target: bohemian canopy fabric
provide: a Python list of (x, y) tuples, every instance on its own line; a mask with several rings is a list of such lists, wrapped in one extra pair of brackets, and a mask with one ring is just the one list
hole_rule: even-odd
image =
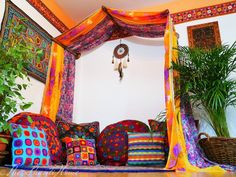
[[(114, 39), (126, 37), (134, 35), (136, 36), (153, 38), (156, 37), (164, 37), (165, 47), (165, 95), (167, 114), (168, 139), (170, 148), (168, 160), (166, 168), (171, 169), (193, 171), (212, 171), (224, 172), (224, 170), (218, 166), (212, 167), (213, 163), (205, 159), (197, 145), (196, 136), (196, 131), (194, 127), (190, 128), (188, 127), (193, 126), (192, 117), (187, 117), (184, 107), (181, 103), (181, 99), (175, 96), (174, 92), (179, 86), (174, 81), (179, 77), (177, 73), (170, 69), (172, 62), (177, 60), (179, 54), (172, 48), (177, 48), (177, 37), (170, 19), (168, 10), (161, 12), (138, 12), (117, 10), (103, 7), (78, 25), (54, 39), (69, 51), (78, 54), (84, 51), (93, 49), (106, 41)], [(59, 108), (59, 114), (63, 113), (64, 104), (58, 102), (67, 99), (67, 97), (62, 98), (61, 93), (66, 93), (61, 88), (65, 87), (64, 84), (69, 84), (69, 82), (62, 82), (62, 67), (68, 61), (59, 59), (60, 54), (56, 55), (58, 48), (54, 45), (50, 65), (50, 71), (48, 75), (47, 83), (42, 108), (42, 112), (54, 120)], [(67, 87), (72, 91), (73, 85)], [(73, 103), (73, 99), (70, 99), (69, 104)], [(70, 60), (75, 60), (72, 56)], [(63, 83), (63, 87), (59, 85)], [(73, 70), (71, 76), (74, 74)], [(230, 169), (228, 167), (223, 168)], [(71, 81), (74, 82), (73, 78)]]
[(64, 68), (64, 48), (63, 48), (59, 45), (55, 43), (52, 44), (51, 54), (48, 73), (45, 87), (44, 92), (44, 96), (42, 102), (41, 110), (41, 114), (45, 116), (50, 118), (55, 122), (58, 109), (60, 101), (62, 84), (62, 75)]
[(50, 59), (49, 68), (46, 84), (44, 91), (44, 95), (42, 103), (41, 112), (42, 115), (50, 117), (55, 123), (56, 117), (61, 117), (60, 118), (70, 122), (72, 121), (73, 107), (74, 91), (75, 69), (75, 58), (72, 54), (65, 50), (59, 45), (53, 42), (52, 49), (52, 54)]
[(57, 116), (58, 117), (69, 122), (72, 122), (73, 109), (74, 91), (75, 73), (75, 56), (66, 50), (64, 52), (64, 67), (62, 80), (61, 93), (60, 101), (58, 109)]
[(112, 9), (103, 7), (95, 13), (81, 23), (70, 30), (57, 37), (56, 41), (66, 47), (68, 50), (78, 54), (84, 51), (93, 49), (108, 40), (130, 36), (135, 35), (135, 36), (146, 37), (152, 38), (163, 37), (165, 32), (169, 11), (167, 10), (160, 12), (147, 12), (145, 13), (141, 12), (125, 11)]
[[(168, 160), (166, 166), (166, 168), (170, 169), (174, 169), (182, 171), (225, 171), (219, 167), (214, 167), (202, 169), (198, 168), (199, 166), (193, 166), (197, 164), (191, 164), (189, 160), (188, 151), (186, 144), (185, 134), (183, 134), (187, 132), (183, 128), (182, 119), (186, 117), (181, 110), (181, 101), (179, 97), (175, 97), (175, 91), (178, 86), (175, 81), (179, 77), (177, 73), (170, 69), (171, 67), (172, 61), (176, 61), (178, 58), (178, 54), (176, 49), (177, 47), (177, 35), (172, 27), (171, 20), (166, 30), (164, 42), (165, 46), (165, 68), (164, 72), (165, 80), (165, 96), (167, 115), (167, 128), (168, 132), (169, 150), (170, 148)], [(195, 146), (193, 150), (198, 150)], [(193, 143), (196, 144), (196, 142)]]

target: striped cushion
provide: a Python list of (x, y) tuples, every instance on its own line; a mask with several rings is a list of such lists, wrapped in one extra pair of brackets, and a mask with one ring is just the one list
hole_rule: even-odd
[(164, 139), (165, 137), (159, 133), (128, 133), (128, 165), (146, 165), (164, 167), (165, 165), (164, 144)]

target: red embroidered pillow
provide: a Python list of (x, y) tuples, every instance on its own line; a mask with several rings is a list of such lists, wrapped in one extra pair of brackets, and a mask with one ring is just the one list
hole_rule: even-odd
[(133, 120), (124, 120), (126, 121), (121, 121), (114, 124), (112, 124), (106, 127), (101, 133), (98, 139), (97, 148), (97, 153), (98, 161), (103, 165), (113, 165), (115, 166), (126, 165), (128, 157), (128, 139), (127, 132), (143, 132), (141, 133), (149, 132), (149, 128), (146, 124), (139, 121)]

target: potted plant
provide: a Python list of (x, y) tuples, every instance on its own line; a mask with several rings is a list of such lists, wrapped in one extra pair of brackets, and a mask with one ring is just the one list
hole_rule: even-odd
[[(22, 96), (21, 91), (26, 89), (29, 85), (25, 83), (19, 82), (19, 78), (24, 79), (29, 79), (25, 68), (30, 62), (33, 57), (32, 50), (33, 49), (32, 45), (32, 41), (23, 34), (26, 32), (25, 26), (22, 23), (23, 19), (19, 21), (12, 21), (11, 25), (7, 27), (11, 29), (11, 33), (7, 41), (0, 38), (0, 100), (0, 133), (1, 131), (0, 138), (0, 151), (5, 151), (6, 147), (10, 138), (8, 133), (11, 128), (7, 121), (10, 115), (16, 113), (18, 109), (24, 110), (30, 107), (32, 103), (30, 102), (25, 102), (25, 98)], [(42, 51), (38, 50), (38, 54)]]
[[(236, 42), (231, 45), (226, 45), (216, 46), (212, 48), (208, 49), (204, 49), (185, 47), (180, 47), (177, 49), (179, 53), (179, 57), (178, 61), (172, 63), (172, 68), (178, 72), (180, 77), (178, 81), (180, 86), (179, 90), (177, 91), (177, 95), (187, 96), (194, 107), (195, 106), (200, 107), (208, 116), (206, 117), (208, 122), (214, 130), (218, 137), (224, 137), (223, 139), (217, 138), (215, 139), (219, 144), (219, 140), (225, 141), (225, 137), (229, 139), (230, 135), (227, 124), (226, 115), (226, 108), (229, 106), (235, 106), (236, 102), (236, 80), (231, 77), (233, 72), (236, 72)], [(213, 145), (212, 149), (204, 144), (205, 148), (212, 153), (216, 147)], [(226, 151), (225, 147), (221, 149), (221, 151), (217, 148), (218, 156), (220, 156), (219, 152)], [(224, 161), (222, 161), (216, 161), (219, 163), (228, 163)], [(236, 147), (236, 143), (235, 139), (232, 140), (235, 141), (235, 149)], [(234, 166), (236, 163), (236, 157), (235, 159)], [(207, 156), (209, 157), (205, 150), (204, 150)]]

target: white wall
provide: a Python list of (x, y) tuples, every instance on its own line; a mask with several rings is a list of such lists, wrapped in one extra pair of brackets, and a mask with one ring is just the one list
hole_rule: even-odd
[[(183, 46), (188, 45), (187, 26), (189, 26), (206, 23), (216, 21), (218, 21), (222, 43), (232, 44), (236, 39), (236, 33), (235, 35), (236, 29), (236, 23), (235, 18), (236, 20), (236, 15), (235, 13), (233, 14), (216, 17), (200, 20), (190, 22), (177, 25), (175, 25), (176, 30), (179, 34), (180, 38), (179, 39), (179, 44)], [(236, 112), (236, 108), (234, 107), (229, 107), (227, 111), (227, 120), (231, 136), (236, 138), (236, 118), (235, 120)], [(200, 131), (207, 131), (210, 135), (214, 135), (214, 134), (210, 127), (208, 127), (204, 122), (203, 124), (202, 122)]]
[[(12, 2), (16, 5), (22, 10), (37, 23), (43, 28), (50, 34), (54, 37), (58, 36), (61, 33), (52, 25), (36, 10), (29, 4), (28, 4), (26, 0), (12, 0)], [(23, 92), (23, 95), (26, 99), (26, 101), (32, 102), (34, 103), (27, 111), (38, 113), (40, 112), (42, 97), (43, 93), (44, 85), (43, 83), (33, 78), (31, 78), (31, 81), (27, 90)], [(5, 6), (5, 0), (0, 0), (0, 23), (1, 23), (3, 18)], [(26, 81), (18, 81), (21, 82), (28, 82)], [(20, 112), (22, 111), (17, 111)]]
[(161, 111), (165, 109), (164, 98), (164, 52), (163, 39), (149, 40), (132, 37), (121, 41), (129, 46), (130, 54), (130, 61), (128, 64), (128, 68), (124, 70), (124, 78), (120, 83), (118, 73), (113, 70), (114, 66), (111, 64), (114, 47), (119, 44), (119, 40), (108, 42), (97, 49), (81, 57), (76, 66), (77, 71), (76, 82), (74, 117), (74, 122), (88, 122), (98, 120), (101, 125), (101, 129), (110, 124), (125, 119), (133, 119), (140, 120), (147, 123), (148, 118), (154, 118)]

